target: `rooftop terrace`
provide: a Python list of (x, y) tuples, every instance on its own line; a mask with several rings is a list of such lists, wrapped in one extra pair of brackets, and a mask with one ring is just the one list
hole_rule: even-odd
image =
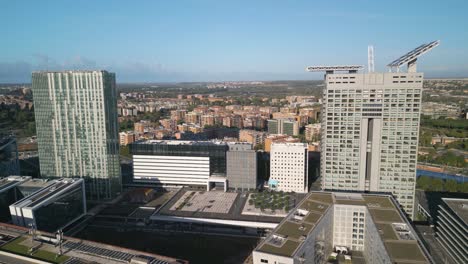
[(298, 205), (278, 226), (266, 239), (259, 244), (255, 250), (266, 253), (288, 257), (293, 257), (305, 242), (308, 235), (313, 231), (315, 227), (329, 210), (333, 210), (334, 205), (351, 205), (366, 206), (371, 217), (378, 230), (383, 243), (393, 263), (430, 263), (427, 253), (421, 246), (410, 225), (392, 197), (387, 195), (360, 194), (352, 193), (310, 192)]

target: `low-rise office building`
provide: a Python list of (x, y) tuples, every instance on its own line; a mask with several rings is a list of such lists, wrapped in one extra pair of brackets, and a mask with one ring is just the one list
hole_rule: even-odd
[(30, 179), (30, 177), (12, 176), (8, 176), (10, 177), (0, 178), (0, 222), (8, 222), (11, 218), (9, 210), (9, 206), (18, 200), (22, 197), (17, 188), (17, 186), (26, 181)]
[(257, 185), (257, 165), (256, 152), (252, 149), (252, 145), (248, 143), (230, 143), (218, 141), (195, 141), (173, 140), (151, 140), (147, 141), (136, 142), (130, 145), (130, 152), (133, 157), (134, 182), (154, 184), (164, 186), (206, 186), (209, 191), (213, 185), (222, 187), (226, 190), (228, 188), (243, 189), (255, 189)]
[(46, 179), (33, 179), (29, 176), (9, 176), (4, 178), (0, 178), (0, 222), (7, 222), (11, 221), (11, 217), (10, 213), (9, 206), (22, 199), (45, 187), (51, 183), (51, 182)]
[(86, 204), (84, 179), (77, 179), (63, 178), (50, 181), (47, 186), (16, 202), (9, 207), (13, 224), (20, 226), (29, 227), (33, 226), (39, 230), (50, 232), (54, 232), (67, 226), (85, 215), (86, 211)]
[(432, 259), (416, 234), (410, 223), (392, 196), (388, 195), (382, 195), (338, 192), (310, 192), (283, 220), (253, 251), (253, 264), (274, 264), (325, 263), (329, 261), (333, 263), (370, 263), (374, 264), (393, 263), (405, 263), (410, 264), (433, 263)]
[(442, 247), (452, 258), (455, 263), (460, 264), (468, 263), (468, 199), (442, 198), (442, 201), (439, 207), (437, 218), (436, 234), (438, 240)]
[(188, 141), (166, 140), (150, 140), (148, 141), (136, 142), (130, 145), (130, 152), (133, 156), (134, 181), (139, 182), (152, 183), (165, 186), (170, 185), (181, 186), (206, 185), (209, 189), (210, 183), (223, 183), (226, 189), (226, 153), (228, 146), (225, 142), (209, 141)]

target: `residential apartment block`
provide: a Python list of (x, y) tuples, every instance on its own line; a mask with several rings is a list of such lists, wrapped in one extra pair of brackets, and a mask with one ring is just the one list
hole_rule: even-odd
[(299, 124), (296, 120), (292, 119), (272, 119), (267, 121), (268, 123), (268, 133), (271, 134), (283, 134), (293, 136), (297, 136), (299, 133)]

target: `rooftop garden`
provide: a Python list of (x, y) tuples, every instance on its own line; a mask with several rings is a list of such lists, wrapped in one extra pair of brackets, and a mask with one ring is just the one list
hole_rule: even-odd
[(265, 191), (251, 194), (248, 201), (249, 205), (253, 205), (254, 207), (264, 211), (265, 209), (269, 209), (274, 212), (274, 211), (279, 210), (289, 211), (293, 205), (292, 204), (291, 193), (287, 193), (282, 191), (278, 192), (272, 191)]

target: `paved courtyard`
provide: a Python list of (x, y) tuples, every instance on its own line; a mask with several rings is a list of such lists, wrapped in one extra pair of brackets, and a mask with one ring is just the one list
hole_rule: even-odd
[(178, 210), (179, 211), (200, 212), (219, 213), (227, 214), (232, 206), (235, 200), (239, 193), (228, 193), (219, 191), (212, 191), (208, 192), (202, 191), (186, 191), (181, 197), (170, 209), (170, 210), (174, 211)]

